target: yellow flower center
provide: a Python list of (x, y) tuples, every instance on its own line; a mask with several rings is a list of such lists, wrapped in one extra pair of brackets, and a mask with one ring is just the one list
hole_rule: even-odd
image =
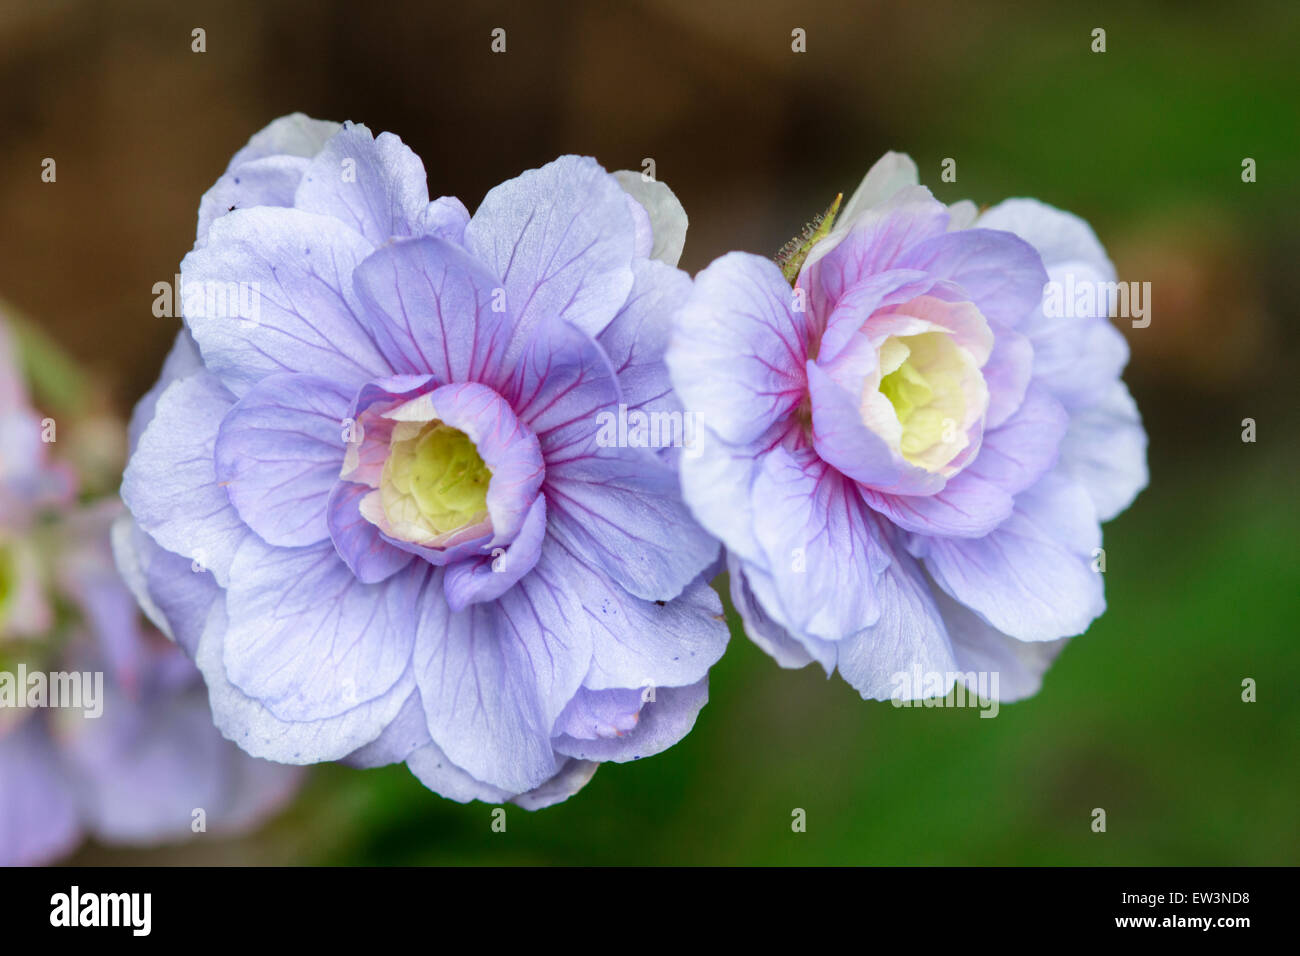
[(966, 443), (963, 428), (967, 413), (967, 399), (962, 382), (972, 367), (970, 357), (944, 332), (926, 332), (921, 334), (888, 338), (880, 348), (881, 378), (879, 390), (893, 408), (901, 429), (897, 448), (907, 461), (931, 470), (937, 470), (947, 464)]
[(382, 503), (386, 512), (398, 520), (422, 523), (435, 534), (443, 534), (483, 520), (487, 513), (486, 500), (491, 474), (471, 440), (464, 432), (435, 420), (421, 425), (413, 436), (405, 437), (406, 427), (395, 430), (381, 480)]

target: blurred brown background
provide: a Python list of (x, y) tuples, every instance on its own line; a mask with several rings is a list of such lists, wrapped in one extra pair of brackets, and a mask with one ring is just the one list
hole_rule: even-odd
[[(170, 338), (172, 323), (151, 316), (152, 283), (169, 279), (192, 241), (198, 199), (248, 137), (273, 117), (295, 110), (397, 132), (424, 159), (433, 195), (454, 193), (472, 208), (491, 185), (564, 152), (591, 153), (609, 168), (637, 168), (649, 156), (692, 216), (684, 266), (693, 272), (730, 247), (772, 252), (839, 189), (850, 190), (872, 160), (888, 147), (912, 152), (937, 195), (992, 203), (1009, 194), (1030, 194), (1078, 212), (1095, 224), (1127, 278), (1154, 281), (1156, 321), (1134, 340), (1137, 383), (1224, 389), (1253, 386), (1296, 341), (1281, 317), (1300, 294), (1293, 263), (1300, 246), (1295, 215), (1298, 83), (1273, 6), (1259, 19), (1207, 3), (1044, 10), (1021, 4), (666, 1), (460, 4), (289, 0), (180, 3), (162, 0), (0, 2), (0, 206), (4, 232), (0, 290), (110, 381), (123, 408), (148, 386)], [(938, 182), (939, 162), (950, 155), (958, 161), (958, 183)], [(1243, 156), (1259, 162), (1259, 183), (1239, 182)], [(1108, 28), (1107, 53), (1089, 50), (1094, 25)], [(507, 53), (490, 52), (490, 31), (507, 29)], [(807, 31), (807, 54), (791, 52), (791, 29)], [(57, 183), (40, 182), (43, 158), (57, 160)], [(206, 30), (206, 53), (191, 52), (193, 28)], [(1204, 50), (1187, 50), (1189, 34), (1221, 58), (1218, 68)]]
[[(770, 254), (889, 148), (911, 152), (938, 198), (990, 204), (1010, 195), (1033, 195), (1089, 219), (1127, 279), (1153, 283), (1151, 327), (1125, 330), (1135, 356), (1126, 375), (1151, 432), (1152, 488), (1107, 533), (1109, 614), (1064, 654), (1040, 696), (987, 723), (938, 713), (904, 724), (887, 707), (864, 705), (842, 682), (779, 671), (741, 638), (716, 672), (713, 701), (688, 741), (646, 765), (604, 768), (583, 796), (524, 824), (517, 842), (485, 848), (485, 809), (455, 807), (428, 795), (399, 768), (365, 775), (330, 767), (287, 824), (220, 859), (410, 862), (477, 860), (804, 862), (1295, 862), (1298, 717), (1296, 680), (1295, 473), (1300, 164), (1300, 6), (1292, 2), (939, 3), (658, 0), (464, 4), (285, 0), (182, 3), (175, 0), (0, 0), (0, 291), (105, 382), (121, 413), (152, 383), (177, 324), (151, 316), (152, 284), (170, 280), (192, 241), (198, 202), (237, 148), (275, 116), (295, 111), (396, 132), (424, 159), (432, 195), (458, 194), (472, 210), (490, 186), (567, 151), (595, 155), (608, 169), (637, 168), (650, 156), (692, 219), (682, 266), (693, 272), (733, 247)], [(1125, 835), (1092, 842), (1073, 816), (1097, 805), (1121, 807)], [(1242, 708), (1234, 690), (1245, 673), (1268, 681), (1270, 704)], [(807, 806), (819, 821), (802, 844), (787, 846), (789, 806)], [(1240, 420), (1259, 420), (1259, 444), (1242, 444)], [(957, 183), (938, 181), (943, 158), (957, 159)], [(490, 52), (492, 28), (507, 29), (507, 53)], [(1242, 158), (1257, 160), (1258, 182), (1241, 182)], [(57, 160), (57, 183), (40, 181), (43, 158)], [(1107, 52), (1091, 52), (1093, 28), (1107, 29)], [(793, 28), (806, 30), (807, 53), (791, 51)], [(191, 52), (193, 28), (206, 30), (206, 53)]]

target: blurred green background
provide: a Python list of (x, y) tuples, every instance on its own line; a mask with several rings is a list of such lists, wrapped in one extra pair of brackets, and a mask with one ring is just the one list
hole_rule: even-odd
[[(934, 4), (664, 0), (530, 4), (274, 3), (52, 2), (0, 4), (0, 207), (5, 220), (0, 291), (92, 371), (107, 407), (122, 415), (153, 380), (176, 326), (150, 314), (152, 283), (169, 280), (192, 240), (198, 200), (238, 146), (272, 117), (295, 110), (395, 131), (424, 158), (432, 194), (457, 193), (472, 208), (489, 186), (567, 151), (593, 154), (612, 170), (652, 158), (693, 219), (682, 266), (693, 272), (732, 247), (771, 253), (888, 148), (911, 152), (938, 198), (992, 203), (1010, 195), (1033, 195), (1089, 219), (1126, 279), (1153, 283), (1151, 327), (1124, 330), (1134, 354), (1126, 376), (1149, 428), (1152, 483), (1129, 512), (1106, 527), (1108, 613), (1064, 651), (1038, 696), (984, 720), (973, 710), (903, 710), (861, 700), (841, 679), (779, 669), (739, 633), (713, 676), (711, 699), (691, 736), (667, 753), (633, 765), (605, 765), (580, 796), (539, 814), (510, 808), (506, 833), (491, 832), (491, 807), (448, 803), (427, 792), (401, 767), (365, 772), (319, 767), (300, 801), (257, 835), (146, 851), (84, 847), (75, 863), (1295, 864), (1300, 861), (1300, 735), (1296, 377), (1300, 242), (1300, 5), (1277, 3)], [(490, 30), (507, 28), (507, 54), (490, 54)], [(40, 160), (58, 159), (58, 183), (40, 183)], [(208, 53), (190, 53), (190, 29), (206, 28)], [(1107, 809), (1107, 833), (1090, 831), (1092, 808)], [(940, 162), (956, 159), (957, 183), (939, 182)], [(790, 51), (793, 28), (807, 30), (807, 53)], [(1258, 442), (1240, 441), (1244, 417), (1257, 420)], [(1242, 703), (1242, 679), (1258, 682), (1258, 702)], [(1257, 161), (1257, 183), (1241, 182), (1243, 158)], [(791, 832), (793, 809), (807, 810), (807, 833)], [(1106, 53), (1091, 52), (1095, 27), (1106, 29)]]

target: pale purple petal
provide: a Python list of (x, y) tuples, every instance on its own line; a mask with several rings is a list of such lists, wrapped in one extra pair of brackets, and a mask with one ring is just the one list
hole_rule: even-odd
[(916, 164), (907, 154), (889, 150), (873, 164), (841, 210), (837, 222), (837, 227), (841, 226), (847, 231), (864, 213), (888, 200), (905, 187), (919, 185), (919, 174)]
[(82, 833), (73, 789), (65, 768), (60, 765), (53, 742), (48, 736), (42, 719), (25, 719), (15, 727), (0, 730), (0, 866), (30, 866), (46, 864), (71, 851), (79, 841)]
[(1100, 242), (1089, 225), (1079, 217), (1036, 200), (1018, 198), (1003, 201), (986, 210), (976, 222), (980, 228), (1010, 232), (1034, 246), (1052, 278), (1061, 278), (1067, 271), (1081, 275), (1086, 272), (1103, 280), (1114, 280), (1114, 270)]
[(231, 390), (240, 395), (266, 375), (288, 370), (318, 374), (354, 388), (390, 372), (370, 333), (352, 286), (352, 271), (373, 249), (366, 239), (338, 221), (298, 210), (262, 208), (233, 212), (214, 223), (207, 245), (188, 254), (181, 265), (185, 321), (201, 350), (207, 368), (218, 375)]
[(938, 585), (997, 629), (1022, 641), (1047, 641), (1080, 634), (1105, 608), (1101, 575), (1090, 567), (1094, 549), (1100, 546), (1100, 531), (1088, 494), (1082, 486), (1052, 474), (1018, 496), (1012, 518), (982, 539), (916, 538), (912, 544)]
[[(1044, 673), (1068, 643), (1068, 638), (1052, 641), (1020, 641), (1001, 633), (968, 608), (956, 602), (940, 590), (935, 590), (934, 596), (951, 639), (958, 672), (965, 674), (978, 674), (989, 674), (986, 685), (992, 699), (1009, 703), (1032, 696), (1040, 690)], [(997, 674), (997, 693), (993, 693), (992, 674)]]
[(546, 498), (539, 494), (534, 500), (516, 537), (507, 546), (494, 548), (492, 552), (482, 557), (464, 559), (448, 566), (444, 578), (444, 588), (447, 601), (453, 612), (460, 612), (472, 604), (496, 600), (534, 567), (540, 555), (543, 541), (547, 531), (547, 513)]
[(164, 549), (140, 529), (132, 515), (125, 513), (115, 521), (112, 530), (112, 545), (117, 568), (146, 616), (163, 633), (182, 647), (191, 657), (195, 655), (204, 624), (212, 604), (222, 597), (222, 592), (211, 574), (196, 568), (193, 561)]
[(204, 245), (212, 222), (235, 208), (258, 206), (292, 206), (298, 183), (310, 160), (341, 127), (337, 122), (315, 120), (297, 112), (277, 119), (256, 134), (233, 157), (225, 173), (200, 201), (196, 248)]
[(1122, 381), (1114, 381), (1102, 394), (1097, 403), (1075, 410), (1060, 448), (1060, 471), (1086, 487), (1101, 521), (1109, 521), (1127, 508), (1149, 481), (1146, 459), (1147, 439), (1136, 405)]
[(140, 400), (133, 409), (128, 428), (128, 450), (133, 453), (144, 430), (154, 416), (158, 399), (173, 381), (193, 374), (203, 369), (202, 359), (198, 348), (188, 330), (181, 327), (166, 358), (158, 380)]
[(1059, 452), (1070, 421), (1068, 414), (1048, 392), (1037, 385), (1032, 385), (1014, 414), (998, 427), (985, 433), (978, 455), (962, 474), (971, 474), (995, 484), (1009, 494), (1016, 495), (1030, 487), (1051, 470), (1058, 460)]
[(595, 691), (580, 687), (558, 718), (553, 728), (554, 735), (584, 741), (623, 736), (633, 730), (637, 725), (643, 701), (643, 694), (648, 696), (652, 689), (626, 688)]
[(620, 396), (618, 385), (608, 358), (592, 338), (567, 323), (554, 319), (543, 319), (534, 331), (533, 340), (516, 365), (511, 383), (503, 393), (514, 409), (518, 419), (536, 433), (548, 470), (570, 460), (599, 454), (600, 449), (600, 416), (602, 412), (616, 414)]
[(508, 791), (479, 781), (454, 764), (436, 745), (431, 743), (412, 753), (407, 763), (412, 772), (425, 786), (447, 798), (462, 803), (478, 800), (493, 804), (513, 803), (526, 810), (538, 810), (561, 802), (582, 789), (595, 773), (598, 764), (572, 759), (564, 759), (554, 774), (540, 785), (524, 793), (512, 795)]
[(354, 768), (367, 769), (408, 761), (420, 748), (432, 745), (428, 730), (423, 703), (419, 692), (416, 688), (411, 692), (396, 716), (376, 739), (349, 755), (341, 762)]
[(215, 445), (216, 475), (242, 519), (268, 544), (297, 548), (327, 539), (326, 504), (338, 477), (344, 454), (343, 432), (353, 396), (326, 378), (310, 374), (288, 373), (268, 376), (246, 393), (224, 417)]
[(294, 196), (311, 161), (303, 156), (273, 155), (244, 162), (222, 175), (200, 200), (195, 248), (206, 246), (212, 223), (234, 210), (264, 206), (288, 208), (294, 206)]
[(941, 490), (931, 495), (897, 495), (877, 492), (869, 488), (861, 488), (862, 497), (871, 508), (883, 515), (900, 528), (921, 534), (945, 535), (970, 538), (984, 536), (1010, 516), (1014, 503), (1013, 495), (997, 483), (982, 476), (970, 466), (949, 479)]
[(1000, 426), (1020, 406), (1032, 377), (1034, 365), (1034, 350), (1028, 338), (1019, 332), (996, 323), (990, 323), (995, 333), (994, 347), (988, 360), (981, 370), (987, 386), (989, 397), (985, 426), (986, 430)]
[(228, 680), (224, 662), (224, 642), (227, 625), (226, 611), (222, 601), (213, 605), (200, 642), (196, 662), (207, 686), (214, 721), (223, 734), (250, 755), (287, 764), (301, 765), (342, 759), (374, 741), (396, 717), (415, 688), (414, 676), (409, 670), (384, 694), (327, 719), (299, 721), (280, 718), (261, 702), (247, 695)]
[[(421, 607), (414, 661), (431, 737), (450, 759), (476, 779), (518, 794), (537, 786), (557, 772), (557, 761), (549, 740), (551, 727), (580, 685), (591, 658), (591, 637), (586, 629), (574, 627), (574, 619), (582, 616), (582, 607), (575, 602), (569, 581), (563, 591), (550, 585), (535, 570), (491, 605), (476, 604), (456, 614), (442, 601), (425, 601)], [(435, 573), (434, 581), (441, 586), (440, 573)]]
[(773, 261), (746, 253), (732, 252), (715, 261), (697, 276), (689, 300), (675, 315), (672, 338), (665, 357), (672, 381), (684, 407), (723, 440), (736, 445), (749, 443), (792, 412), (804, 394), (808, 339), (807, 313), (794, 311), (793, 291)]
[(1041, 308), (1030, 316), (1022, 330), (1032, 341), (1035, 353), (1034, 378), (1051, 389), (1070, 410), (1092, 404), (1119, 375), (1128, 359), (1128, 349), (1123, 337), (1106, 318), (1110, 299), (1099, 285), (1115, 281), (1115, 271), (1091, 227), (1078, 217), (1035, 200), (1013, 198), (995, 206), (981, 215), (979, 226), (1013, 232), (1036, 247), (1052, 281), (1062, 286), (1062, 299), (1069, 287), (1090, 287), (1094, 308), (1079, 313), (1073, 308), (1081, 303), (1060, 302), (1069, 311), (1062, 317), (1045, 315)]
[(881, 613), (876, 624), (838, 643), (837, 666), (841, 674), (865, 699), (886, 700), (896, 696), (895, 675), (918, 668), (923, 672), (944, 674), (956, 670), (953, 649), (944, 623), (936, 605), (931, 586), (915, 560), (902, 548), (891, 542), (889, 546), (891, 563), (877, 581)]
[(154, 417), (143, 434), (124, 474), (121, 496), (143, 530), (167, 550), (198, 562), (198, 567), (210, 570), (222, 587), (227, 583), (230, 564), (239, 545), (251, 534), (215, 475), (214, 448), (221, 421), (235, 400), (212, 374), (202, 372), (172, 383), (159, 399)]
[(388, 365), (398, 373), (432, 374), (440, 384), (474, 381), (497, 386), (503, 377), (504, 350), (513, 330), (513, 319), (499, 279), (465, 251), (441, 239), (427, 237), (388, 244), (366, 259), (355, 272), (357, 291), (366, 308), (366, 320)]
[(758, 535), (781, 607), (764, 606), (779, 622), (796, 633), (833, 641), (875, 624), (881, 609), (875, 582), (890, 560), (881, 547), (873, 518), (852, 482), (833, 470), (808, 449), (792, 450), (780, 446), (765, 457), (753, 490)]
[[(654, 243), (654, 234), (649, 214), (646, 208), (628, 193), (625, 197), (627, 207), (634, 223), (634, 261), (646, 260), (652, 254)], [(618, 174), (613, 174), (616, 179)]]
[(510, 791), (479, 781), (457, 765), (432, 741), (409, 753), (406, 763), (413, 775), (426, 787), (444, 797), (460, 803), (466, 803), (476, 800), (494, 804), (506, 803), (511, 796)]
[(327, 506), (327, 520), (331, 539), (339, 556), (361, 582), (371, 584), (383, 581), (405, 568), (415, 557), (412, 553), (400, 549), (391, 544), (378, 528), (359, 512), (360, 501), (371, 491), (367, 486), (340, 480), (331, 494)]
[(399, 681), (408, 667), (421, 603), (428, 601), (433, 585), (427, 570), (399, 575), (379, 584), (364, 584), (340, 561), (331, 543), (303, 548), (274, 548), (251, 536), (235, 556), (227, 598), (229, 629), (225, 639), (225, 669), (229, 681), (286, 721), (309, 721), (330, 718), (386, 695)]
[(959, 285), (987, 319), (1013, 328), (1039, 305), (1047, 275), (1039, 255), (1031, 244), (1013, 234), (985, 228), (949, 232), (926, 240), (909, 249), (896, 263), (896, 267), (922, 270), (938, 279), (948, 280)]
[(634, 284), (630, 295), (614, 319), (596, 338), (608, 357), (617, 377), (624, 403), (629, 410), (640, 409), (650, 412), (681, 412), (682, 406), (672, 388), (663, 358), (671, 335), (673, 312), (686, 301), (692, 287), (690, 277), (685, 273), (657, 262), (639, 260), (633, 263)]
[(754, 511), (752, 488), (764, 453), (778, 441), (783, 425), (776, 425), (771, 432), (748, 446), (732, 446), (722, 441), (708, 427), (698, 427), (690, 452), (681, 456), (679, 463), (682, 494), (697, 521), (707, 530), (722, 541), (728, 550), (752, 562), (762, 562), (762, 551), (754, 535)]
[(609, 448), (600, 456), (573, 460), (548, 467), (545, 488), (550, 518), (550, 533), (584, 561), (601, 568), (615, 582), (634, 596), (647, 600), (672, 600), (718, 555), (718, 543), (694, 521), (681, 496), (677, 475), (671, 468), (632, 449)]
[(347, 122), (322, 148), (303, 175), (294, 200), (295, 208), (330, 217), (349, 226), (378, 247), (390, 238), (416, 235), (422, 227), (429, 201), (425, 170), (419, 158), (393, 133), (381, 133), (377, 138), (363, 125)]
[(846, 476), (866, 486), (927, 494), (942, 485), (942, 478), (902, 461), (881, 436), (867, 427), (852, 395), (815, 363), (810, 361), (807, 365), (808, 390), (811, 401), (814, 446), (820, 458)]
[(942, 490), (930, 496), (897, 496), (863, 489), (864, 500), (902, 529), (922, 534), (971, 538), (986, 535), (1011, 515), (1015, 495), (1034, 484), (1054, 466), (1069, 418), (1058, 402), (1038, 386), (1032, 386), (1019, 408), (1002, 426), (986, 433), (974, 461), (947, 482)]
[(974, 226), (979, 216), (980, 212), (978, 205), (972, 200), (967, 199), (956, 201), (948, 206), (950, 216), (949, 231), (967, 229)]
[(430, 202), (421, 218), (419, 234), (444, 239), (458, 246), (463, 246), (464, 232), (468, 224), (470, 216), (462, 201), (453, 196), (444, 196)]
[(697, 683), (720, 657), (729, 639), (719, 598), (702, 577), (690, 584), (678, 599), (668, 602), (644, 601), (630, 596), (595, 568), (586, 566), (561, 546), (548, 540), (537, 568), (523, 582), (530, 592), (543, 588), (564, 600), (569, 618), (567, 627), (582, 635), (591, 649), (591, 666), (581, 683), (592, 690), (679, 686)]
[(512, 802), (524, 809), (532, 811), (543, 809), (561, 802), (578, 792), (590, 781), (599, 767), (598, 763), (574, 759), (569, 759), (562, 762), (557, 773), (539, 787), (511, 798)]
[[(522, 336), (526, 337), (542, 317), (558, 317), (595, 336), (613, 319), (632, 286), (631, 264), (635, 243), (635, 224), (618, 183), (590, 157), (564, 156), (538, 169), (531, 170), (490, 190), (465, 229), (465, 246), (501, 280)], [(511, 347), (510, 358), (524, 347), (519, 339)]]
[(840, 293), (829, 313), (817, 313), (824, 328), (818, 347), (816, 362), (837, 378), (846, 363), (856, 366), (862, 363), (868, 353), (873, 360), (880, 343), (866, 335), (863, 328), (870, 316), (880, 309), (903, 304), (921, 296), (940, 292), (956, 300), (960, 294), (954, 289), (917, 270), (893, 269), (883, 272), (864, 276)]
[[(786, 637), (796, 641), (809, 661), (819, 664), (828, 676), (834, 671), (839, 644), (847, 635), (827, 639), (805, 632), (800, 632), (785, 611), (780, 591), (777, 586), (774, 574), (757, 565), (742, 563), (746, 588), (755, 606), (763, 610), (763, 619), (753, 617), (754, 629), (746, 634), (762, 649), (774, 644), (785, 658), (793, 658), (786, 646)], [(780, 666), (789, 667), (795, 664), (782, 661)]]
[(229, 168), (233, 169), (246, 162), (274, 155), (287, 155), (309, 158), (317, 154), (324, 145), (341, 127), (338, 122), (312, 119), (299, 111), (276, 119), (250, 138), (249, 142), (234, 155)]
[(194, 810), (202, 810), (211, 833), (242, 828), (282, 805), (294, 792), (302, 774), (298, 769), (253, 760), (222, 738), (214, 726), (202, 685), (189, 692), (150, 695), (135, 701), (110, 684), (106, 686), (104, 713), (98, 720), (82, 720), (64, 741), (65, 750), (76, 773), (83, 817), (96, 838), (107, 843), (154, 844), (191, 836)]
[(1033, 380), (1048, 389), (1071, 411), (1096, 403), (1120, 375), (1129, 358), (1129, 347), (1123, 336), (1108, 319), (1086, 316), (1047, 318), (1040, 309), (1023, 322), (1020, 331), (1029, 338), (1034, 350)]
[[(802, 668), (813, 662), (813, 658), (803, 643), (777, 622), (767, 613), (757, 598), (748, 582), (749, 575), (755, 573), (751, 566), (739, 560), (734, 554), (728, 553), (727, 557), (729, 580), (729, 590), (733, 605), (741, 618), (745, 634), (783, 668), (792, 669)], [(766, 590), (772, 590), (769, 583)]]
[[(693, 727), (700, 711), (708, 700), (708, 681), (706, 677), (691, 686), (655, 688), (653, 700), (641, 702), (647, 692), (641, 689), (599, 692), (607, 698), (596, 703), (614, 704), (614, 711), (590, 713), (593, 708), (588, 707), (585, 716), (597, 718), (580, 723), (575, 729), (580, 733), (558, 733), (554, 742), (556, 750), (574, 757), (595, 762), (625, 762), (655, 755), (678, 743)], [(636, 717), (631, 727), (617, 734), (592, 732), (598, 725), (603, 731), (612, 725), (600, 722), (603, 717), (619, 717), (628, 712), (618, 707), (633, 702), (637, 709), (631, 711)], [(581, 692), (575, 703), (591, 696), (591, 692)]]
[(900, 267), (900, 260), (906, 251), (924, 240), (945, 234), (948, 223), (948, 208), (935, 200), (928, 190), (920, 186), (905, 186), (894, 193), (891, 198), (854, 219), (840, 241), (822, 251), (825, 241), (814, 246), (801, 271), (798, 285), (808, 290), (809, 307), (813, 314), (824, 317), (831, 314), (842, 297), (866, 277)]

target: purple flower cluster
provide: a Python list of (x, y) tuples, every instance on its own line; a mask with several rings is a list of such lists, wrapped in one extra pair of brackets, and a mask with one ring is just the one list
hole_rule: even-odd
[[(195, 830), (227, 833), (250, 827), (284, 803), (298, 787), (298, 770), (250, 758), (220, 736), (212, 723), (201, 677), (186, 655), (141, 621), (137, 605), (114, 569), (108, 530), (121, 505), (114, 501), (86, 507), (75, 502), (75, 475), (48, 455), (54, 424), (31, 409), (7, 329), (0, 321), (0, 865), (29, 865), (51, 861), (74, 848), (87, 833), (104, 843), (149, 844), (190, 837)], [(63, 699), (72, 688), (77, 700)]]

